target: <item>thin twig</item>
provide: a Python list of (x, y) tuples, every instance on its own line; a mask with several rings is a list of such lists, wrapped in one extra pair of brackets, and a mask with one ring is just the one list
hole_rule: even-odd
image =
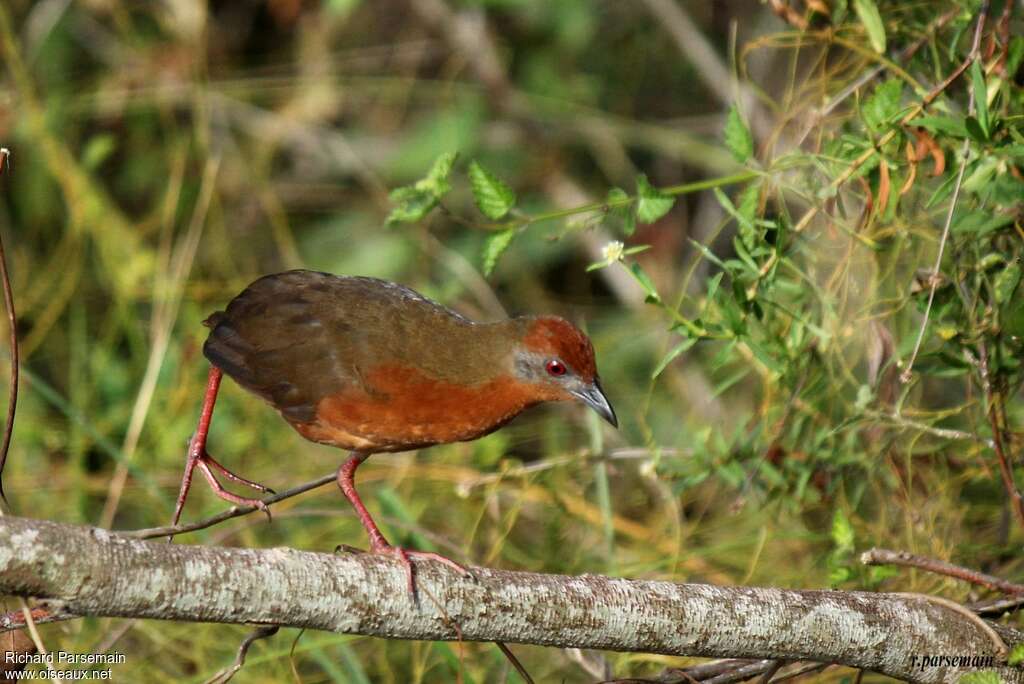
[(527, 684), (534, 684), (534, 681), (520, 661), (509, 648), (507, 645), (500, 641), (496, 641), (494, 642), (509, 661), (520, 676)]
[[(30, 614), (34, 623), (38, 625), (75, 619), (80, 616), (50, 608), (35, 607), (30, 610)], [(0, 634), (25, 628), (27, 624), (24, 613), (21, 609), (0, 614)]]
[(745, 680), (761, 674), (774, 666), (776, 660), (761, 660), (734, 669), (708, 679), (703, 681), (707, 684), (732, 684), (736, 682), (741, 682)]
[(226, 669), (219, 672), (207, 681), (206, 684), (226, 684), (244, 665), (248, 651), (254, 642), (260, 639), (271, 637), (279, 631), (278, 625), (264, 625), (256, 628), (243, 640), (239, 648), (233, 665)]
[(771, 680), (774, 683), (796, 678), (814, 672), (820, 671), (832, 666), (830, 663), (812, 663), (803, 667), (783, 675), (775, 679)]
[[(224, 511), (208, 518), (193, 523), (125, 531), (117, 531), (119, 535), (132, 538), (143, 539), (171, 536), (204, 529), (229, 519), (245, 515), (257, 510), (254, 506), (234, 506)], [(336, 473), (330, 474), (262, 499), (263, 503), (267, 505), (279, 502), (336, 481)]]
[(861, 563), (868, 565), (895, 565), (920, 569), (932, 573), (950, 577), (974, 584), (984, 586), (994, 590), (1010, 594), (1024, 594), (1024, 585), (1013, 583), (994, 576), (936, 559), (922, 556), (903, 551), (873, 548), (863, 553), (860, 558)]
[[(720, 659), (684, 668), (682, 671), (693, 679), (701, 681), (735, 669), (741, 666), (745, 666), (750, 664), (754, 661), (747, 659)], [(755, 661), (764, 663), (770, 661)]]
[(1001, 478), (1010, 500), (1011, 505), (1020, 523), (1024, 527), (1024, 498), (1015, 483), (1013, 472), (1008, 458), (1005, 451), (1003, 439), (1003, 429), (1004, 423), (1000, 418), (1004, 416), (1000, 410), (1002, 398), (1002, 391), (994, 389), (989, 367), (989, 356), (987, 346), (982, 340), (978, 347), (979, 354), (978, 365), (987, 407), (986, 412), (989, 421), (993, 439), (993, 447), (999, 463)]
[[(6, 504), (6, 498), (3, 488), (2, 477), (13, 433), (18, 393), (19, 369), (19, 356), (16, 317), (13, 297), (2, 238), (0, 236), (0, 277), (2, 281), (5, 304), (9, 323), (11, 367), (7, 415), (2, 442), (0, 446), (0, 497)], [(0, 176), (8, 165), (10, 153), (7, 148), (0, 148)]]
[(30, 608), (25, 598), (19, 595), (18, 599), (27, 629), (38, 653), (43, 656), (52, 679), (60, 684), (63, 680), (59, 675), (53, 664), (52, 659), (48, 657), (48, 652), (43, 643), (37, 628)]
[(780, 669), (786, 665), (785, 661), (780, 660), (774, 662), (762, 676), (759, 680), (760, 684), (769, 684), (775, 675)]
[(1024, 607), (1024, 596), (1013, 596), (1002, 598), (994, 599), (968, 604), (967, 608), (980, 615), (990, 617), (996, 617), (1005, 613), (1012, 612)]
[[(950, 231), (953, 217), (962, 187), (970, 145), (969, 139), (964, 139), (959, 168), (948, 210), (934, 266), (932, 270), (928, 301), (914, 347), (906, 367), (899, 377), (904, 384), (910, 381), (913, 367), (920, 349), (930, 317), (935, 295), (939, 282), (939, 273)], [(950, 83), (967, 69), (980, 55), (979, 47), (989, 8), (989, 0), (985, 0), (979, 10), (970, 53), (962, 65), (947, 78), (945, 83)], [(973, 88), (968, 88), (968, 115), (974, 115), (976, 105)]]

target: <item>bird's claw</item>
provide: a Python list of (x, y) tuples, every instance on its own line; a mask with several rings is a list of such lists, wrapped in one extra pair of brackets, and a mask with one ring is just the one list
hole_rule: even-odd
[(268, 519), (268, 523), (272, 523), (273, 519), (269, 506), (260, 499), (252, 499), (254, 507), (264, 513)]
[(464, 576), (472, 577), (472, 573), (464, 566), (438, 553), (410, 550), (385, 543), (381, 544), (375, 544), (371, 546), (370, 552), (376, 554), (396, 556), (405, 568), (409, 593), (416, 602), (417, 595), (413, 560), (420, 561), (432, 561), (442, 564)]

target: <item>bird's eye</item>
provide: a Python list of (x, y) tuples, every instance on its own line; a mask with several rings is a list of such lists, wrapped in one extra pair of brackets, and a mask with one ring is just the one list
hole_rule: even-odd
[(565, 375), (567, 371), (566, 367), (559, 359), (553, 359), (546, 362), (546, 370), (550, 376), (559, 377)]

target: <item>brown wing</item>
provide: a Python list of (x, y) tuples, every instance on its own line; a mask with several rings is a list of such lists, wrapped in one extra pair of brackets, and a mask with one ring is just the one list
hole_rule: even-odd
[(292, 422), (313, 422), (320, 398), (356, 388), (371, 396), (378, 390), (367, 386), (363, 375), (381, 358), (406, 358), (424, 348), (418, 342), (424, 328), (463, 328), (472, 322), (400, 285), (370, 278), (337, 276), (311, 271), (291, 271), (259, 278), (230, 302), (225, 311), (213, 314), (206, 322), (212, 329), (203, 349), (205, 356), (242, 386), (267, 400)]

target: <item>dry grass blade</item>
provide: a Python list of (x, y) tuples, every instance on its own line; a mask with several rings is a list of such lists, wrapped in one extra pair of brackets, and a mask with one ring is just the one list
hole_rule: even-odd
[[(17, 323), (12, 290), (7, 265), (7, 259), (2, 237), (0, 235), (0, 279), (2, 279), (3, 291), (9, 327), (9, 348), (11, 368), (8, 397), (8, 406), (2, 442), (0, 446), (0, 496), (6, 504), (6, 496), (3, 489), (3, 474), (7, 459), (13, 433), (18, 395), (19, 373), (19, 357)], [(5, 148), (0, 148), (0, 177), (9, 167), (10, 151)]]

